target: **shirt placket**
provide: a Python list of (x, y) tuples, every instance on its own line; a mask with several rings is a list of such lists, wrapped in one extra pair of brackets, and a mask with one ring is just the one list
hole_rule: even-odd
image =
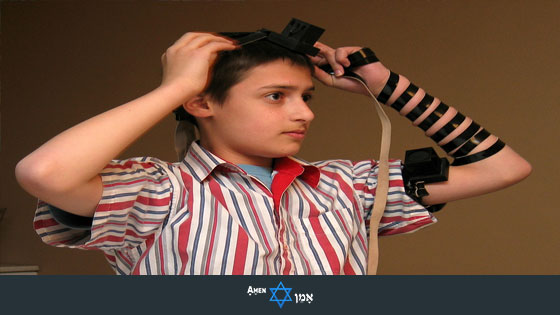
[[(271, 191), (261, 180), (256, 177), (245, 173), (241, 173), (248, 177), (249, 180), (253, 181), (258, 190), (256, 193), (265, 196), (274, 206), (273, 215), (273, 219), (276, 224), (278, 233), (276, 237), (277, 243), (278, 241), (281, 258), (280, 260), (281, 264), (280, 269), (280, 273), (283, 269), (284, 263), (283, 254), (288, 248), (286, 242), (282, 242), (283, 237), (278, 237), (283, 234), (281, 233), (282, 226), (286, 227), (280, 222), (284, 221), (279, 217), (278, 209), (273, 197), (273, 193)], [(264, 262), (270, 267), (274, 263), (274, 259), (269, 262)], [(261, 235), (265, 238), (266, 238), (266, 235)], [(268, 270), (269, 275), (271, 270)], [(271, 265), (268, 263), (272, 263)]]
[(280, 205), (277, 207), (275, 212), (278, 218), (279, 229), (278, 240), (280, 246), (281, 256), (281, 266), (280, 270), (281, 274), (288, 275), (293, 273), (293, 256), (290, 250), (290, 247), (288, 243), (288, 213), (286, 207), (282, 205), (287, 205), (289, 202), (289, 198), (287, 194), (284, 194), (281, 199)]

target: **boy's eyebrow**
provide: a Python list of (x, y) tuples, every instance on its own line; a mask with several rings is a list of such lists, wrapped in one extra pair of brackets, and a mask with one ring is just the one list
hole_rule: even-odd
[[(297, 90), (298, 88), (297, 86), (287, 85), (269, 85), (261, 87), (260, 86), (259, 90), (264, 89), (280, 89), (293, 90)], [(315, 86), (308, 87), (310, 88), (305, 89), (305, 91), (313, 91), (315, 90)]]

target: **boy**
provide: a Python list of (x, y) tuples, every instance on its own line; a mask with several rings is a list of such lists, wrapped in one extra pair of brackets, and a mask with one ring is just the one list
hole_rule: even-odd
[[(233, 40), (205, 33), (186, 33), (161, 56), (164, 71), (161, 85), (146, 95), (88, 120), (58, 135), (18, 163), (16, 174), (21, 186), (40, 199), (35, 219), (35, 228), (43, 240), (51, 245), (103, 250), (117, 274), (365, 274), (367, 258), (367, 222), (375, 197), (377, 166), (374, 160), (355, 162), (338, 160), (309, 163), (294, 158), (314, 117), (307, 104), (313, 93), (312, 75), (325, 84), (364, 95), (366, 90), (356, 82), (340, 77), (342, 68), (349, 65), (347, 56), (360, 48), (352, 47), (333, 49), (318, 42), (319, 56), (310, 58), (261, 40), (238, 48)], [(477, 136), (483, 133), (468, 117), (453, 126), (457, 111), (451, 107), (434, 119), (444, 106), (420, 89), (414, 89), (406, 78), (393, 73), (377, 62), (355, 69), (377, 97), (388, 105), (403, 103), (400, 112), (425, 129), (428, 136), (440, 135), (438, 142), (452, 155), (464, 149), (466, 165), (449, 168), (449, 181), (426, 185), (429, 196), (411, 198), (404, 191), (400, 161), (391, 161), (389, 197), (379, 230), (380, 235), (411, 232), (435, 222), (435, 218), (420, 204), (433, 205), (490, 192), (520, 181), (530, 173), (531, 166), (509, 147), (493, 150), (499, 142), (494, 135)], [(200, 131), (200, 141), (192, 144), (182, 162), (172, 164), (148, 157), (116, 161), (112, 159), (179, 105), (187, 112)], [(339, 77), (331, 77), (316, 66), (329, 63)]]

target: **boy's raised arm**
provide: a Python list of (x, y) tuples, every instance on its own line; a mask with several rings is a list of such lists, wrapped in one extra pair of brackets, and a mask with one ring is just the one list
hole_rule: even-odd
[[(475, 162), (457, 163), (464, 165), (450, 167), (447, 181), (425, 185), (429, 195), (422, 198), (422, 204), (433, 205), (480, 195), (501, 189), (519, 182), (531, 173), (532, 167), (527, 161), (507, 145), (494, 153), (488, 153), (500, 144), (496, 136), (489, 133), (470, 118), (461, 114), (453, 106), (448, 106), (422, 89), (413, 84), (404, 76), (393, 73), (380, 62), (376, 62), (355, 69), (356, 73), (366, 80), (369, 88), (380, 101), (398, 110), (401, 115), (406, 117), (419, 127), (452, 157), (460, 159), (465, 156), (473, 156), (484, 151), (487, 157)], [(345, 47), (334, 49), (318, 42), (315, 46), (320, 49), (319, 55), (311, 59), (317, 65), (329, 63), (337, 75), (335, 79), (316, 66), (315, 77), (324, 84), (360, 94), (369, 95), (363, 86), (354, 80), (340, 77), (343, 67), (348, 67), (350, 63), (347, 56), (362, 47)], [(382, 90), (385, 95), (380, 97)]]
[(99, 174), (108, 163), (178, 106), (202, 92), (208, 79), (209, 70), (219, 51), (235, 49), (235, 44), (230, 40), (207, 33), (186, 33), (171, 46), (162, 56), (163, 76), (161, 85), (145, 95), (87, 120), (57, 135), (20, 161), (16, 167), (16, 177), (21, 186), (29, 193), (61, 209), (82, 216), (92, 216), (102, 194), (102, 184)]

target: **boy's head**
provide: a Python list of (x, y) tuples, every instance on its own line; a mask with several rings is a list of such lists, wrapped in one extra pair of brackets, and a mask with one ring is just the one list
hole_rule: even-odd
[(310, 123), (314, 116), (307, 104), (314, 88), (312, 78), (314, 67), (308, 57), (281, 47), (266, 41), (259, 41), (243, 46), (237, 50), (221, 52), (211, 71), (211, 78), (206, 90), (198, 97), (185, 103), (184, 109), (195, 117), (199, 128), (202, 145), (215, 154), (233, 163), (240, 164), (269, 165), (273, 158), (295, 154), (299, 149)]
[[(309, 69), (311, 76), (314, 71), (314, 67), (309, 58), (305, 55), (298, 53), (264, 40), (260, 40), (243, 46), (240, 49), (220, 52), (211, 72), (210, 80), (203, 94), (219, 104), (223, 104), (227, 97), (231, 87), (243, 80), (248, 71), (257, 66), (278, 60), (284, 60), (294, 65), (303, 67)], [(177, 109), (180, 116), (188, 120), (197, 126), (199, 126), (195, 118), (181, 107)]]
[(229, 88), (241, 81), (246, 73), (254, 67), (274, 61), (279, 60), (287, 61), (294, 65), (308, 68), (312, 75), (315, 68), (307, 56), (292, 51), (269, 42), (265, 40), (261, 40), (241, 47), (240, 49), (221, 52), (214, 66), (211, 80), (205, 92), (210, 97), (215, 101), (219, 103), (223, 103), (227, 97)]

